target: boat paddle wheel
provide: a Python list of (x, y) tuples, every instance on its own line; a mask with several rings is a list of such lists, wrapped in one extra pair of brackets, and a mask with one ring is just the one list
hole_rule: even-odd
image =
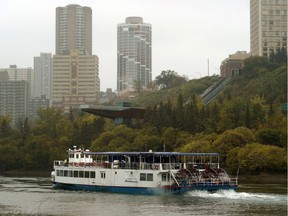
[(175, 179), (174, 177), (175, 182), (175, 186), (177, 186), (182, 187), (191, 185), (192, 182), (197, 178), (197, 174), (194, 173), (196, 172), (191, 172), (190, 170), (186, 169), (180, 169), (175, 175)]

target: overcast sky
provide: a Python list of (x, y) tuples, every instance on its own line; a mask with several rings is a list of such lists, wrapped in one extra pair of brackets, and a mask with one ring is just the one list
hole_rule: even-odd
[(152, 24), (152, 80), (164, 70), (174, 70), (180, 75), (186, 75), (190, 79), (196, 79), (208, 75), (208, 58), (209, 60), (209, 74), (219, 74), (219, 68), (222, 60), (237, 51), (250, 51), (250, 35), (249, 0), (73, 0), (1, 0), (0, 27), (0, 68), (7, 68), (12, 64), (16, 64), (18, 68), (33, 67), (33, 56), (40, 56), (41, 51), (55, 54), (55, 13), (56, 7), (74, 4), (91, 7), (93, 15), (93, 53), (99, 57), (99, 71), (101, 91), (105, 91), (108, 88), (116, 89), (117, 69), (117, 24), (125, 22), (125, 18), (129, 16), (139, 16), (143, 17), (144, 22)]

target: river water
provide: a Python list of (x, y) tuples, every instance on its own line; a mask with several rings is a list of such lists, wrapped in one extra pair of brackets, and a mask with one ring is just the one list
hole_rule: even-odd
[(221, 191), (214, 193), (209, 193), (202, 191), (196, 191), (181, 195), (153, 196), (132, 195), (89, 192), (81, 192), (58, 190), (53, 189), (49, 178), (33, 177), (8, 177), (0, 176), (0, 215), (57, 215), (72, 216), (76, 215), (123, 216), (153, 216), (204, 215), (225, 215), (229, 216), (238, 215), (268, 215), (287, 216), (287, 190), (286, 185), (270, 184), (265, 185), (261, 184), (246, 184), (240, 185), (239, 191)]

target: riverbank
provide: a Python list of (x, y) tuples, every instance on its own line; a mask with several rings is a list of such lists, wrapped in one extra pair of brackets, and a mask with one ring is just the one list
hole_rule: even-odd
[(240, 175), (238, 179), (239, 184), (244, 183), (252, 183), (259, 184), (257, 183), (268, 184), (286, 184), (287, 186), (287, 174), (274, 174), (262, 173), (258, 175)]

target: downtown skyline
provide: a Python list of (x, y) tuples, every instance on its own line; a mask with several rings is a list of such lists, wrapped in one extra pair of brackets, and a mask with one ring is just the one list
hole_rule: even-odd
[[(127, 16), (141, 16), (145, 21), (153, 26), (152, 37), (152, 81), (164, 70), (174, 70), (180, 75), (185, 75), (190, 79), (196, 79), (208, 75), (208, 67), (207, 62), (209, 58), (209, 75), (218, 74), (221, 61), (229, 55), (239, 50), (250, 51), (249, 31), (249, 0), (236, 0), (232, 2), (227, 0), (221, 0), (216, 3), (212, 0), (198, 1), (162, 1), (146, 2), (125, 0), (121, 2), (111, 0), (106, 2), (100, 1), (52, 1), (48, 3), (31, 0), (25, 3), (14, 1), (3, 1), (3, 12), (0, 17), (8, 22), (0, 23), (2, 39), (0, 43), (2, 50), (0, 57), (0, 68), (6, 68), (13, 64), (20, 68), (33, 67), (33, 57), (38, 56), (42, 52), (55, 54), (55, 8), (73, 3), (91, 7), (93, 14), (93, 31), (92, 35), (93, 45), (92, 52), (99, 57), (99, 67), (100, 87), (101, 91), (106, 91), (106, 88), (116, 89), (117, 79), (117, 24), (122, 23)], [(237, 8), (237, 16), (235, 16), (235, 8)], [(16, 3), (21, 9), (15, 7)]]

